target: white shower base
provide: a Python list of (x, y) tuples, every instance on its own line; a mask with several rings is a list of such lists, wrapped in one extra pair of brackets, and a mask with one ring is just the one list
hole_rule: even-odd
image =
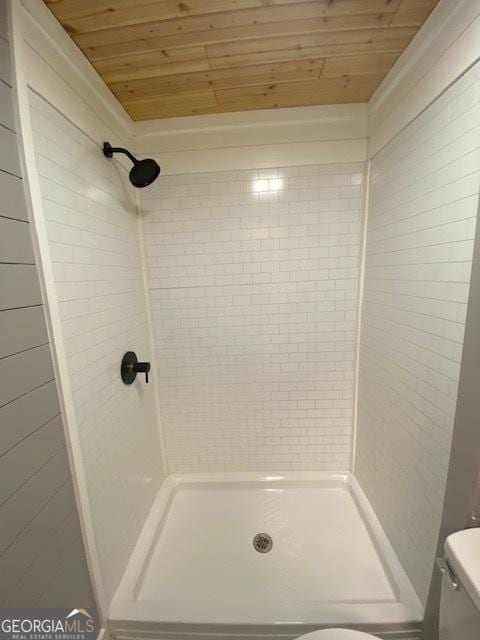
[[(314, 473), (295, 473), (278, 476), (241, 473), (171, 476), (167, 479), (152, 509), (111, 607), (110, 616), (111, 632), (118, 638), (232, 638), (241, 639), (294, 638), (313, 629), (340, 626), (366, 631), (385, 639), (418, 639), (423, 610), (359, 485), (351, 476)], [(252, 539), (257, 532), (267, 532), (273, 538), (273, 549), (262, 555), (253, 548)]]

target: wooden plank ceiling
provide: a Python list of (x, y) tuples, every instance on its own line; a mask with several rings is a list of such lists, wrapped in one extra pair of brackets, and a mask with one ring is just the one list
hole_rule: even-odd
[(134, 120), (283, 107), (367, 101), (439, 0), (57, 0), (44, 0)]

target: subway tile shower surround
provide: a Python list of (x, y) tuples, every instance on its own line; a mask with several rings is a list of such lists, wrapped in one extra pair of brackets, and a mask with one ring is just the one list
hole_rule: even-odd
[(125, 567), (147, 513), (162, 481), (163, 474), (154, 401), (153, 385), (145, 385), (143, 381), (126, 388), (120, 378), (120, 361), (124, 352), (133, 348), (143, 358), (150, 360), (146, 309), (136, 208), (127, 172), (112, 162), (107, 162), (96, 144), (42, 99), (31, 92), (31, 109), (36, 151), (36, 156), (62, 326), (82, 454), (85, 462), (88, 491), (106, 595), (111, 598)]
[(159, 364), (158, 383), (167, 458), (170, 472), (254, 470), (345, 470), (350, 467), (357, 294), (362, 213), (364, 164), (358, 163), (196, 174), (161, 177), (158, 183), (141, 193), (148, 273), (157, 360)]
[(442, 509), (456, 403), (478, 202), (480, 155), (480, 70), (478, 63), (381, 151), (372, 161), (360, 357), (357, 457), (355, 471), (420, 598), (424, 601), (428, 590)]

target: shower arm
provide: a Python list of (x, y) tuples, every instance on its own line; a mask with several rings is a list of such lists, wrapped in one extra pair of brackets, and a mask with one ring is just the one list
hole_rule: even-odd
[(134, 165), (138, 163), (137, 157), (136, 159), (127, 149), (118, 147), (112, 147), (109, 142), (104, 142), (103, 148), (103, 152), (105, 157), (112, 158), (114, 153), (123, 153), (131, 160)]

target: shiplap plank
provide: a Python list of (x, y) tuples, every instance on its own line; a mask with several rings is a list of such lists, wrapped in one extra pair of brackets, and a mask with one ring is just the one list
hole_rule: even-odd
[(94, 65), (106, 83), (126, 80), (146, 78), (167, 75), (205, 71), (210, 69), (204, 46), (193, 47), (157, 50), (152, 53), (142, 52), (136, 55), (121, 56), (94, 61)]
[(168, 20), (228, 11), (245, 9), (260, 8), (264, 6), (264, 1), (260, 0), (191, 0), (187, 3), (170, 0), (161, 2), (149, 0), (137, 0), (133, 6), (131, 0), (116, 0), (114, 5), (110, 0), (107, 4), (101, 0), (93, 0), (93, 5), (87, 1), (75, 6), (66, 7), (61, 3), (48, 3), (58, 19), (68, 21), (68, 25), (71, 31), (80, 32), (98, 31), (104, 29), (105, 21), (108, 21), (109, 28), (115, 28), (161, 20)]
[(394, 30), (387, 28), (350, 30), (339, 33), (335, 32), (315, 33), (282, 37), (263, 38), (246, 40), (239, 40), (210, 45), (207, 48), (207, 55), (209, 59), (221, 56), (257, 53), (286, 49), (290, 49), (344, 44), (353, 45), (370, 41), (387, 43), (391, 39), (406, 39), (414, 37), (415, 29), (400, 27)]
[(315, 81), (298, 82), (293, 85), (284, 84), (259, 86), (236, 89), (216, 91), (215, 95), (219, 106), (236, 106), (255, 100), (261, 104), (269, 107), (286, 106), (293, 106), (299, 98), (303, 99), (305, 104), (313, 104), (320, 99), (326, 99), (326, 96), (331, 96), (333, 102), (365, 102), (365, 97), (372, 88), (378, 86), (381, 80), (381, 76), (359, 76), (351, 79), (345, 78), (320, 79)]
[(13, 92), (11, 86), (3, 81), (0, 81), (0, 124), (15, 132), (16, 127), (13, 106)]
[(162, 117), (173, 117), (176, 115), (194, 115), (196, 114), (218, 112), (218, 107), (213, 92), (208, 92), (191, 94), (186, 96), (163, 96), (159, 98), (148, 99), (143, 102), (139, 101), (132, 104), (126, 102), (124, 106), (129, 114), (135, 119), (147, 119), (154, 118), (156, 113), (162, 113)]
[(392, 26), (408, 26), (422, 24), (427, 18), (435, 7), (438, 0), (402, 0), (392, 20)]
[(24, 190), (23, 179), (0, 171), (0, 191), (1, 195), (0, 202), (0, 216), (24, 221), (28, 220), (28, 214)]
[[(112, 26), (119, 26), (124, 23), (128, 25), (136, 22), (152, 21), (152, 16), (149, 10), (155, 4), (153, 19), (160, 20), (225, 11), (264, 6), (264, 0), (191, 0), (187, 3), (181, 3), (176, 0), (136, 0), (134, 8), (131, 0), (115, 0), (113, 7), (111, 0), (46, 0), (46, 3), (60, 21), (68, 20), (72, 28), (87, 31), (89, 23), (92, 19), (98, 21), (100, 15), (103, 19), (96, 28), (104, 28), (105, 22)], [(272, 4), (277, 4), (279, 0), (272, 0)], [(303, 2), (306, 0), (288, 0), (292, 1)]]
[(155, 38), (167, 38), (164, 46), (168, 46), (168, 37), (180, 34), (191, 43), (195, 42), (195, 35), (199, 33), (213, 32), (221, 32), (225, 29), (243, 29), (247, 35), (250, 27), (270, 28), (282, 34), (283, 26), (294, 23), (298, 18), (309, 21), (311, 30), (336, 30), (357, 28), (363, 24), (374, 26), (374, 20), (389, 23), (396, 8), (395, 3), (384, 4), (381, 12), (373, 10), (366, 13), (347, 10), (341, 14), (332, 11), (336, 4), (318, 0), (292, 5), (272, 5), (254, 9), (218, 13), (213, 15), (191, 16), (170, 20), (158, 20), (145, 23), (134, 23), (123, 27), (105, 28), (100, 31), (77, 33), (73, 34), (74, 39), (81, 48), (97, 47), (100, 43), (103, 46), (120, 42), (131, 42), (148, 39), (155, 33)]
[(66, 449), (62, 448), (34, 475), (21, 486), (15, 494), (0, 507), (0, 557), (23, 530), (44, 507), (52, 497), (70, 478), (70, 469)]
[(11, 86), (12, 84), (11, 61), (9, 44), (6, 39), (0, 36), (0, 80), (6, 83)]
[[(50, 573), (51, 580), (41, 594), (39, 598), (35, 603), (35, 607), (69, 607), (73, 601), (85, 603), (85, 608), (95, 608), (95, 603), (90, 585), (90, 576), (83, 549), (81, 539), (74, 539), (71, 543), (63, 560), (60, 567), (54, 573)], [(75, 575), (75, 583), (72, 585), (71, 575)], [(65, 530), (62, 526), (61, 534), (65, 534)], [(31, 578), (27, 573), (26, 578)]]
[[(211, 70), (206, 56), (199, 60), (183, 60), (176, 62), (168, 62), (160, 64), (133, 69), (129, 67), (124, 66), (116, 70), (108, 71), (101, 74), (107, 84), (123, 81), (145, 79), (166, 76), (174, 76), (179, 74), (200, 72)], [(96, 62), (95, 66), (98, 66)]]
[[(9, 560), (8, 567), (13, 578), (13, 587), (3, 600), (3, 607), (26, 606), (30, 603), (36, 603), (49, 583), (53, 574), (62, 569), (70, 567), (73, 572), (70, 577), (69, 596), (69, 602), (76, 602), (85, 592), (85, 585), (86, 576), (83, 571), (77, 576), (75, 572), (78, 564), (82, 547), (81, 533), (77, 515), (73, 509), (74, 503), (71, 488), (65, 486), (55, 497), (58, 503), (56, 515), (65, 515), (64, 519), (60, 524), (58, 518), (54, 518), (58, 529), (53, 529), (43, 520), (42, 525), (38, 523), (39, 534), (35, 531), (25, 535), (25, 540), (19, 541), (19, 550), (13, 545), (13, 556)], [(15, 555), (22, 553), (28, 544), (34, 542), (39, 552), (15, 584), (15, 578), (20, 575), (14, 564)], [(68, 500), (72, 501), (70, 513), (68, 509)], [(44, 534), (47, 530), (51, 534), (48, 539)], [(62, 606), (58, 603), (50, 603), (50, 606)], [(77, 584), (77, 580), (82, 580), (82, 586)], [(26, 563), (22, 563), (23, 569)], [(36, 532), (37, 538), (33, 537)], [(29, 553), (30, 559), (33, 554)], [(43, 515), (39, 514), (38, 519)]]
[(35, 262), (30, 231), (30, 226), (28, 222), (15, 220), (8, 218), (0, 218), (0, 263), (13, 263), (34, 264)]
[(55, 381), (53, 380), (0, 407), (0, 456), (12, 448), (22, 440), (51, 420), (60, 413), (60, 409)]
[(0, 359), (28, 349), (44, 344), (48, 342), (48, 336), (44, 314), (43, 306), (36, 306), (4, 311), (0, 312)]
[(5, 0), (0, 1), (0, 36), (1, 36), (8, 40), (8, 36), (7, 15), (7, 4)]
[[(16, 176), (21, 176), (21, 168), (19, 154), (17, 144), (17, 138), (16, 133), (0, 125), (0, 171), (4, 171)], [(3, 110), (0, 104), (1, 115), (0, 113), (0, 122), (2, 119)], [(8, 114), (5, 119), (6, 121), (10, 120)]]
[[(127, 102), (126, 109), (137, 120), (152, 118), (154, 112), (160, 113), (163, 117), (170, 117), (176, 112), (182, 115), (189, 115), (197, 113), (237, 111), (286, 107), (321, 103), (326, 104), (330, 100), (334, 103), (346, 103), (365, 102), (370, 92), (377, 87), (383, 76), (379, 75), (359, 76), (349, 78), (328, 78), (309, 81), (300, 81), (292, 83), (268, 84), (215, 91), (214, 96), (217, 105), (213, 107), (208, 101), (205, 106), (198, 103), (196, 99), (199, 94), (192, 94), (173, 97), (148, 98), (143, 101)], [(190, 109), (188, 113), (183, 112), (183, 108)]]
[(397, 57), (403, 50), (413, 35), (409, 33), (407, 37), (400, 39), (380, 40), (376, 41), (366, 37), (354, 43), (329, 44), (310, 47), (298, 47), (267, 51), (260, 50), (249, 53), (243, 53), (236, 55), (228, 54), (216, 57), (211, 53), (208, 59), (211, 69), (230, 68), (234, 71), (243, 65), (253, 65), (265, 63), (322, 58), (327, 59), (338, 57), (344, 57), (348, 55), (359, 55), (371, 53), (396, 53)]
[[(187, 4), (176, 0), (136, 0), (132, 6), (132, 0), (99, 0), (45, 0), (59, 21), (68, 21), (70, 30), (84, 31), (104, 29), (106, 24), (111, 28), (160, 20), (167, 20), (192, 16), (238, 11), (247, 9), (264, 8), (267, 4), (267, 0), (189, 0)], [(325, 7), (326, 15), (335, 15), (356, 12), (368, 13), (385, 11), (394, 12), (400, 4), (401, 0), (342, 0), (338, 2), (330, 0), (316, 0)], [(287, 5), (292, 7), (305, 4), (306, 0), (268, 0), (268, 6), (278, 6)]]
[(50, 351), (50, 346), (47, 344), (4, 358), (0, 360), (0, 379), (3, 383), (0, 387), (0, 406), (1, 406), (42, 385), (54, 378), (54, 374)]
[(42, 299), (37, 270), (34, 265), (18, 265), (0, 264), (0, 310), (12, 309), (22, 307), (32, 306), (42, 304)]
[[(100, 40), (96, 45), (83, 46), (89, 57), (93, 60), (142, 51), (150, 51), (162, 48), (183, 48), (188, 45), (211, 45), (223, 43), (235, 43), (248, 42), (254, 39), (262, 40), (274, 38), (279, 39), (284, 38), (288, 40), (295, 37), (299, 38), (306, 33), (316, 37), (315, 43), (319, 44), (326, 35), (334, 36), (341, 41), (341, 34), (364, 29), (374, 29), (387, 28), (391, 16), (381, 15), (355, 15), (330, 18), (328, 21), (321, 19), (314, 20), (303, 18), (280, 23), (257, 24), (211, 29), (190, 33), (187, 40), (183, 31), (165, 35), (158, 35), (130, 40), (113, 40), (111, 44), (106, 44)], [(393, 38), (395, 33), (390, 33)]]
[(388, 52), (386, 53), (377, 53), (349, 56), (333, 57), (326, 60), (321, 76), (324, 78), (337, 78), (347, 76), (357, 75), (386, 74), (398, 57), (397, 53)]
[(185, 74), (171, 78), (152, 78), (109, 84), (110, 88), (120, 100), (125, 99), (131, 100), (148, 96), (167, 96), (171, 94), (191, 93), (253, 85), (257, 84), (289, 82), (314, 78), (318, 78), (324, 65), (324, 59), (311, 59), (313, 60), (286, 62), (263, 65), (250, 66), (235, 70), (227, 69), (214, 70), (203, 73)]
[(54, 456), (65, 445), (61, 415), (57, 416), (5, 454), (0, 459), (0, 506), (18, 489)]
[[(9, 598), (14, 592), (18, 584), (31, 565), (41, 554), (52, 540), (57, 537), (56, 533), (72, 512), (75, 504), (71, 483), (67, 483), (54, 495), (52, 499), (34, 519), (0, 558), (0, 573), (2, 577), (0, 584), (0, 606), (13, 606)], [(60, 561), (63, 546), (61, 541), (56, 538), (55, 543), (57, 553)], [(15, 606), (21, 606), (18, 599)], [(68, 543), (73, 541), (69, 536)], [(42, 579), (45, 581), (45, 574)]]

